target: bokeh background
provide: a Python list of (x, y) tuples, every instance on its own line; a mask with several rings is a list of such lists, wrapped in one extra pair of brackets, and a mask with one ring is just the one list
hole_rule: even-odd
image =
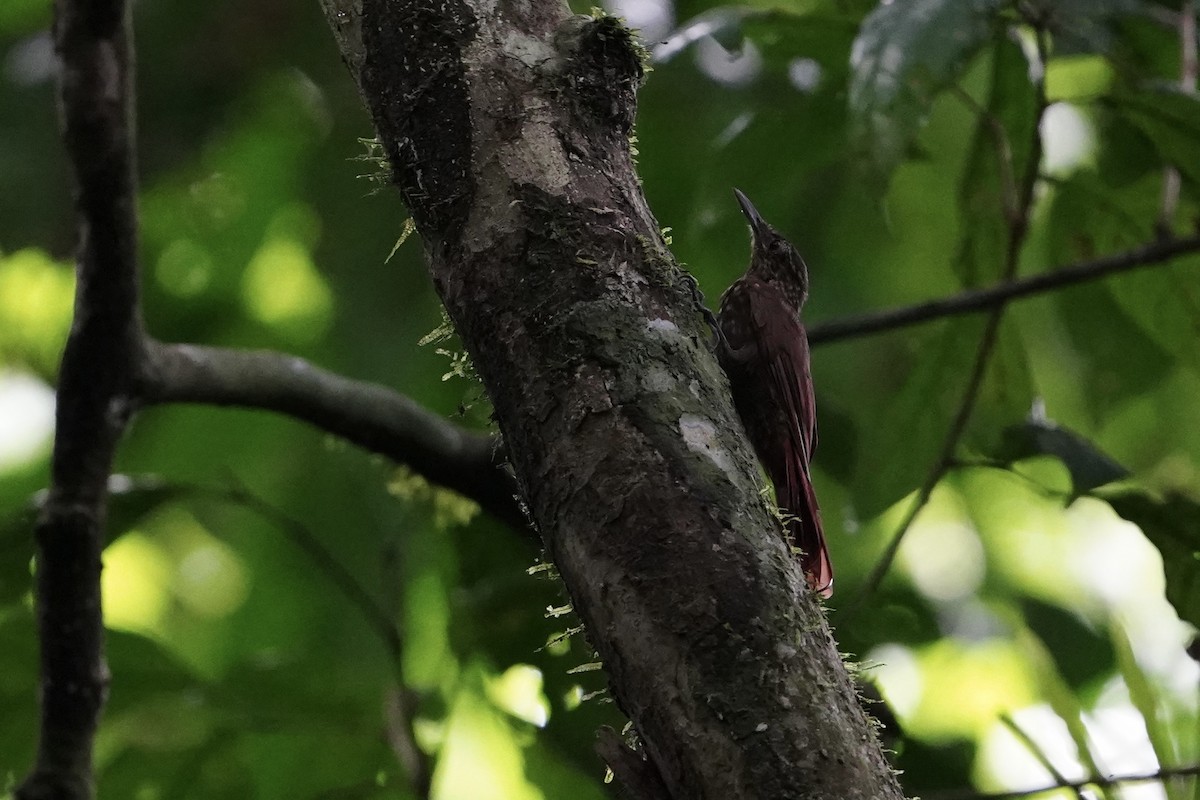
[[(821, 441), (814, 472), (839, 581), (829, 609), (840, 643), (888, 703), (876, 707), (909, 794), (1029, 788), (1092, 774), (1129, 774), (1200, 763), (1196, 663), (1186, 653), (1200, 615), (1200, 257), (1188, 256), (1011, 305), (962, 438), (881, 586), (856, 604), (869, 575), (929, 476), (960, 406), (985, 323), (973, 315), (816, 346), (813, 356)], [(432, 796), (467, 800), (612, 797), (591, 743), (598, 725), (624, 725), (564, 594), (531, 537), (495, 523), (463, 499), (287, 418), (239, 410), (171, 406), (144, 411), (121, 449), (103, 582), (113, 691), (96, 749), (100, 798), (413, 798), (396, 746), (400, 697), (416, 707), (415, 735), (434, 770)], [(1044, 77), (1043, 151), (1017, 274), (1035, 274), (1195, 229), (1200, 165), (1200, 102), (1180, 81), (1182, 3), (1115, 0), (1041, 2), (808, 0), (729, 6), (691, 0), (624, 0), (607, 7), (641, 30), (652, 68), (641, 94), (636, 146), (646, 194), (678, 257), (697, 277), (711, 304), (746, 265), (749, 236), (729, 189), (738, 185), (804, 253), (812, 270), (811, 325), (932, 299), (1000, 281), (1006, 267), (1005, 185), (1019, 182), (1032, 148), (1037, 81)], [(142, 0), (135, 7), (144, 307), (151, 333), (163, 340), (285, 350), (352, 377), (387, 384), (467, 427), (489, 428), (487, 399), (463, 371), (456, 340), (418, 344), (443, 321), (415, 236), (401, 244), (407, 216), (396, 194), (380, 184), (370, 124), (315, 2)], [(47, 482), (56, 362), (71, 319), (73, 226), (70, 182), (56, 128), (49, 2), (6, 0), (0, 7), (0, 792), (17, 782), (33, 758), (37, 674), (29, 575), (34, 495)], [(1044, 797), (1200, 798), (1194, 779)], [(1042, 69), (1034, 29), (1021, 15), (1041, 18), (1051, 56)], [(1168, 164), (1180, 178), (1178, 200), (1163, 202)], [(402, 651), (389, 647), (380, 617), (399, 632)]]

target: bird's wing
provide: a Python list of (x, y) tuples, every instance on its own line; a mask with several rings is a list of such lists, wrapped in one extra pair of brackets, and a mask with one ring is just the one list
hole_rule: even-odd
[(803, 552), (802, 565), (813, 588), (826, 596), (831, 592), (833, 576), (822, 528), (819, 507), (808, 469), (817, 444), (815, 401), (811, 380), (809, 348), (806, 334), (797, 314), (780, 291), (766, 282), (754, 282), (748, 286), (745, 295), (750, 311), (757, 355), (766, 368), (764, 390), (770, 393), (772, 402), (781, 412), (783, 424), (781, 447), (771, 448), (778, 453), (777, 465), (767, 465), (776, 489), (780, 506), (798, 518), (799, 526), (790, 526), (794, 537)]

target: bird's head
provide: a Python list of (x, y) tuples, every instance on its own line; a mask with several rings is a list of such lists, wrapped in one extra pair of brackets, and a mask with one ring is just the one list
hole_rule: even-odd
[(735, 188), (734, 193), (751, 229), (752, 239), (751, 261), (748, 273), (779, 287), (798, 311), (807, 299), (809, 282), (807, 265), (791, 243), (766, 222), (748, 198), (739, 190)]

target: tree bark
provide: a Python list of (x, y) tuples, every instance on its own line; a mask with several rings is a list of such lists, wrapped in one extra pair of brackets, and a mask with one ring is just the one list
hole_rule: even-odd
[(138, 309), (136, 190), (132, 144), (132, 89), (128, 75), (132, 56), (127, 5), (121, 0), (109, 0), (85, 6), (59, 1), (55, 7), (55, 45), (61, 64), (59, 95), (63, 134), (77, 182), (75, 201), (78, 221), (76, 314), (64, 351), (57, 390), (56, 425), (49, 490), (37, 522), (36, 597), (41, 654), (40, 729), (36, 763), (13, 795), (20, 800), (91, 797), (93, 789), (92, 744), (107, 693), (108, 674), (103, 655), (100, 576), (108, 477), (117, 445), (134, 410), (137, 367), (143, 354), (143, 325)]
[(758, 490), (757, 470), (714, 357), (694, 282), (674, 264), (642, 195), (629, 148), (642, 55), (628, 31), (611, 17), (572, 17), (559, 3), (463, 0), (324, 0), (326, 12), (425, 244), (431, 275), (489, 393), (526, 503), (611, 679), (614, 697), (635, 725), (647, 769), (613, 763), (637, 796), (680, 798), (898, 798), (902, 795), (857, 698), (817, 601), (807, 589)]

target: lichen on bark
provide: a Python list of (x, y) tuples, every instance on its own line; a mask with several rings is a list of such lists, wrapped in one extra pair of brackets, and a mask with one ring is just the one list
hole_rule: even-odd
[(712, 336), (693, 285), (672, 258), (641, 191), (629, 145), (643, 60), (631, 34), (612, 17), (571, 17), (556, 3), (363, 0), (363, 55), (358, 78), (402, 192), (425, 242), (431, 277), (487, 388), (525, 501), (609, 676), (615, 700), (635, 725), (652, 781), (625, 760), (621, 778), (675, 798), (896, 798), (900, 797), (820, 613), (758, 492), (757, 467), (733, 410), (726, 382), (710, 349)]

